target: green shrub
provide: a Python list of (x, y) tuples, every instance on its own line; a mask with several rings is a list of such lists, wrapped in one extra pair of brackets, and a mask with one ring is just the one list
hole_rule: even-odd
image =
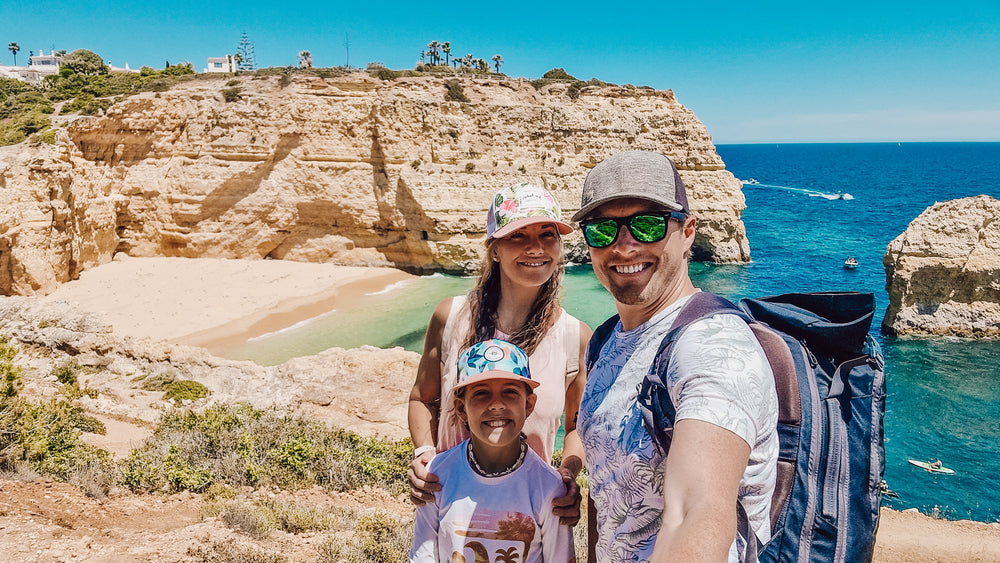
[(268, 552), (257, 548), (251, 545), (245, 545), (237, 544), (227, 540), (223, 542), (216, 542), (206, 546), (188, 547), (187, 554), (195, 563), (288, 563), (288, 558), (283, 555)]
[(161, 75), (170, 76), (179, 76), (196, 74), (192, 63), (187, 62), (185, 63), (181, 63), (166, 66), (163, 71), (159, 71)]
[(67, 114), (77, 112), (83, 115), (96, 115), (102, 112), (112, 105), (113, 101), (109, 99), (97, 99), (91, 94), (85, 93), (81, 93), (70, 103), (64, 104), (59, 114)]
[(174, 381), (167, 384), (165, 390), (164, 399), (169, 400), (196, 400), (208, 396), (209, 392), (207, 388), (202, 384), (196, 381), (190, 380), (183, 380), (181, 381)]
[(261, 539), (267, 537), (273, 529), (295, 534), (333, 529), (337, 524), (342, 509), (285, 502), (263, 498), (251, 503), (243, 500), (236, 500), (211, 509), (230, 527), (237, 528), (254, 538)]
[(396, 79), (403, 75), (401, 71), (397, 71), (388, 69), (383, 67), (372, 70), (369, 74), (375, 77), (385, 81), (391, 81)]
[(25, 464), (35, 471), (63, 481), (67, 480), (81, 468), (97, 465), (109, 474), (112, 470), (109, 453), (79, 441), (81, 431), (104, 433), (104, 427), (101, 422), (84, 414), (81, 408), (63, 400), (53, 400), (46, 403), (32, 403), (17, 397), (7, 397), (0, 402), (0, 450), (7, 454), (0, 459), (0, 469), (15, 472), (20, 464)]
[(38, 142), (49, 144), (55, 144), (56, 140), (56, 131), (53, 129), (48, 129), (36, 134), (34, 138), (37, 138)]
[(169, 90), (172, 85), (173, 85), (173, 81), (167, 78), (158, 77), (149, 81), (146, 85), (146, 90), (154, 92), (163, 92)]
[(222, 94), (224, 101), (228, 103), (240, 100), (241, 88), (237, 87), (232, 87), (230, 88), (226, 88), (222, 90)]
[(549, 79), (560, 80), (569, 80), (576, 81), (577, 79), (565, 71), (565, 69), (560, 67), (561, 68), (554, 68), (548, 71), (543, 74), (543, 78)]
[(126, 485), (134, 491), (188, 489), (184, 480), (168, 479), (165, 467), (168, 459), (204, 476), (211, 476), (205, 481), (196, 478), (199, 487), (218, 482), (236, 487), (275, 485), (284, 488), (295, 488), (317, 484), (337, 490), (350, 490), (366, 485), (381, 486), (397, 493), (406, 492), (405, 476), (412, 450), (409, 440), (382, 441), (339, 429), (329, 429), (319, 423), (285, 415), (273, 410), (264, 411), (245, 404), (214, 406), (199, 412), (177, 410), (166, 413), (154, 433), (141, 448), (133, 451), (125, 463)]
[(458, 79), (450, 79), (445, 81), (446, 90), (445, 99), (447, 101), (468, 102), (470, 101), (464, 93), (463, 87), (461, 83)]
[(106, 74), (110, 72), (100, 56), (93, 52), (85, 49), (78, 49), (63, 57), (61, 66), (81, 74)]
[(177, 381), (177, 375), (172, 369), (152, 375), (140, 375), (133, 379), (134, 382), (141, 382), (141, 389), (149, 391), (166, 391), (169, 385)]
[(25, 82), (17, 79), (0, 77), (0, 103), (4, 102), (7, 99), (19, 93), (31, 91), (35, 88)]
[(51, 120), (43, 113), (33, 110), (10, 119), (0, 122), (0, 146), (5, 146), (19, 143), (23, 141), (30, 135), (43, 130), (51, 126)]
[(14, 365), (13, 360), (17, 354), (17, 350), (9, 343), (8, 337), (4, 336), (0, 336), (0, 397), (8, 398), (16, 396), (20, 390), (22, 383), (22, 369), (18, 366)]
[(60, 383), (67, 384), (77, 384), (77, 378), (76, 373), (72, 366), (64, 364), (53, 369), (52, 373)]
[(406, 562), (413, 533), (413, 523), (400, 521), (388, 513), (381, 511), (375, 511), (358, 518), (354, 527), (354, 535), (347, 542), (332, 537), (322, 542), (317, 548), (320, 563), (331, 563), (345, 561), (352, 563), (357, 562), (400, 563)]

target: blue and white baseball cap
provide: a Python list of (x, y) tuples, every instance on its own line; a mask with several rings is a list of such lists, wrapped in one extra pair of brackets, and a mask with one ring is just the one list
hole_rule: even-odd
[(478, 342), (462, 352), (458, 362), (458, 376), (455, 390), (482, 381), (492, 379), (504, 379), (523, 382), (533, 389), (537, 387), (540, 383), (531, 379), (528, 363), (528, 356), (521, 348), (507, 341), (496, 339)]

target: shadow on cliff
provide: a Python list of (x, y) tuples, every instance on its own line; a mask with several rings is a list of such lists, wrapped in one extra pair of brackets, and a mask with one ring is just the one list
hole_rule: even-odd
[[(200, 213), (189, 221), (193, 224), (199, 224), (206, 221), (215, 221), (225, 213), (256, 192), (273, 171), (277, 164), (289, 156), (292, 151), (300, 145), (302, 137), (298, 134), (289, 134), (281, 136), (271, 157), (260, 163), (250, 171), (235, 175), (210, 192), (201, 203)], [(180, 226), (183, 222), (178, 220)]]
[(437, 270), (441, 267), (428, 264), (417, 264), (413, 258), (420, 256), (430, 257), (436, 254), (429, 243), (429, 232), (434, 228), (434, 221), (426, 213), (402, 178), (398, 179), (394, 189), (388, 176), (384, 150), (382, 145), (376, 106), (371, 109), (370, 117), (372, 142), (370, 160), (372, 165), (373, 187), (379, 218), (374, 228), (384, 242), (376, 248), (390, 262), (397, 268), (412, 273), (422, 273), (428, 270)]

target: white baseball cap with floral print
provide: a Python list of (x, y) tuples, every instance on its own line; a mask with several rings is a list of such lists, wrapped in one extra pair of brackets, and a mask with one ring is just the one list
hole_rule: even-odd
[(493, 238), (504, 238), (519, 229), (534, 223), (553, 223), (562, 235), (572, 233), (572, 227), (561, 220), (561, 209), (554, 197), (545, 189), (526, 182), (522, 182), (507, 187), (497, 192), (488, 213), (487, 224), (487, 236)]

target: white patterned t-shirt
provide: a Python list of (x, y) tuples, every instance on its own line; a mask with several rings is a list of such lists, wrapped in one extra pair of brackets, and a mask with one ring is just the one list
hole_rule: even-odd
[(576, 563), (571, 529), (552, 513), (552, 499), (563, 496), (566, 488), (560, 475), (529, 448), (521, 466), (509, 474), (496, 477), (484, 477), (474, 471), (467, 460), (469, 441), (467, 440), (433, 458), (428, 469), (439, 476), (442, 490), (436, 493), (434, 501), (417, 508), (415, 516), (414, 537), (409, 559), (411, 563), (434, 563), (460, 561), (494, 562), (513, 561), (520, 563)]
[[(642, 425), (642, 414), (637, 402), (637, 389), (651, 366), (662, 340), (688, 298), (683, 298), (638, 327), (623, 333), (620, 322), (604, 345), (588, 379), (580, 410), (578, 429), (583, 440), (590, 477), (590, 492), (597, 509), (597, 560), (603, 562), (648, 561), (660, 529), (663, 506), (663, 457)], [(673, 348), (665, 382), (676, 410), (676, 420), (697, 419), (727, 429), (741, 437), (751, 448), (748, 465), (742, 477), (738, 494), (754, 531), (762, 542), (770, 538), (769, 518), (770, 498), (775, 484), (778, 443), (776, 429), (778, 407), (772, 372), (762, 349), (747, 324), (736, 315), (722, 314), (690, 324)], [(730, 549), (730, 562), (741, 561), (746, 539), (737, 537)]]

